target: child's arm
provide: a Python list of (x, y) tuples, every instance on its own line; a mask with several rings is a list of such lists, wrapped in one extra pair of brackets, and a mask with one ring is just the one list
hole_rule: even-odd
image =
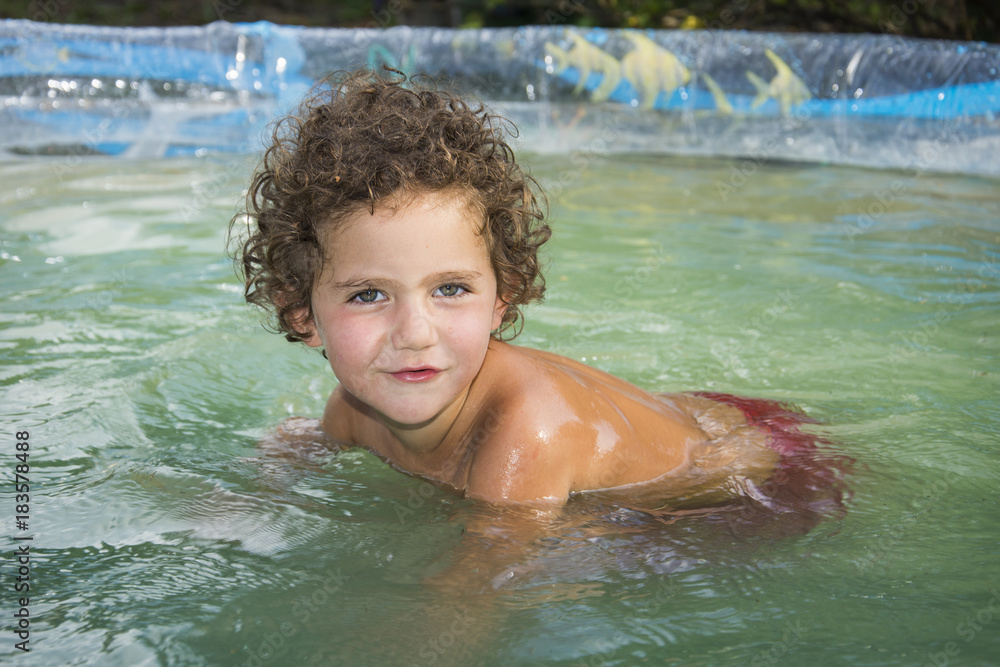
[(319, 420), (302, 417), (290, 417), (262, 437), (257, 444), (259, 456), (245, 459), (259, 466), (259, 483), (272, 491), (284, 491), (291, 488), (302, 479), (322, 472), (325, 457), (348, 446), (331, 438), (321, 427)]
[(330, 437), (322, 427), (320, 420), (302, 417), (290, 417), (276, 427), (274, 431), (267, 434), (258, 442), (258, 447), (262, 452), (272, 456), (287, 458), (313, 459), (345, 448), (345, 444)]
[(557, 505), (532, 507), (521, 505), (499, 505), (480, 503), (466, 522), (462, 534), (462, 541), (447, 558), (449, 564), (424, 582), (445, 594), (462, 600), (473, 594), (494, 593), (530, 566), (530, 559), (535, 553), (540, 539), (558, 532), (556, 528), (561, 519), (562, 509)]
[(532, 567), (539, 554), (539, 539), (557, 533), (561, 509), (531, 509), (521, 506), (478, 503), (469, 509), (460, 543), (440, 557), (447, 565), (424, 579), (423, 603), (418, 610), (407, 611), (404, 618), (382, 618), (380, 636), (384, 637), (380, 650), (389, 655), (379, 656), (366, 651), (368, 660), (390, 662), (388, 658), (415, 654), (430, 658), (440, 667), (464, 667), (481, 663), (496, 652), (507, 616), (520, 605), (517, 590), (520, 578)]

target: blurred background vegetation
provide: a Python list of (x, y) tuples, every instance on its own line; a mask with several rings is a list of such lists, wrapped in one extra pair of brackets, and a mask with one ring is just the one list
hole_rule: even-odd
[(465, 0), (158, 0), (0, 0), (0, 18), (28, 18), (38, 21), (124, 26), (198, 25), (218, 20), (236, 22), (271, 21), (276, 23), (332, 27), (388, 27), (394, 25), (465, 27), (491, 27), (536, 24), (646, 28), (694, 28), (891, 34), (913, 37), (997, 42), (1000, 29), (1000, 2), (996, 0), (507, 0)]

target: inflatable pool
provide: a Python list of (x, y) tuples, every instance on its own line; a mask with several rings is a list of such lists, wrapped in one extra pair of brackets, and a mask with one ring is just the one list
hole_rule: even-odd
[(812, 162), (978, 174), (1000, 175), (1000, 163), (992, 158), (1000, 147), (1000, 45), (906, 39), (885, 35), (764, 34), (743, 32), (576, 29), (551, 26), (471, 30), (399, 27), (388, 29), (314, 29), (259, 23), (177, 28), (104, 28), (7, 20), (0, 23), (0, 148), (7, 156), (48, 154), (153, 157), (258, 150), (262, 129), (328, 72), (363, 65), (391, 67), (450, 80), (458, 90), (475, 95), (503, 111), (521, 127), (523, 144), (536, 152), (650, 152)]
[[(1000, 517), (1000, 339), (1000, 190), (997, 186), (997, 46), (841, 36), (609, 31), (535, 27), (509, 30), (310, 30), (265, 24), (124, 30), (0, 21), (0, 276), (0, 400), (6, 425), (4, 506), (9, 548), (0, 610), (8, 620), (0, 665), (194, 667), (289, 665), (539, 667), (637, 665), (866, 665), (994, 665), (1000, 652), (998, 521)], [(546, 246), (547, 300), (529, 310), (518, 343), (567, 355), (654, 392), (699, 391), (753, 397), (741, 405), (782, 446), (813, 444), (855, 459), (846, 510), (812, 501), (803, 483), (828, 477), (801, 457), (740, 504), (700, 510), (581, 493), (531, 541), (507, 527), (509, 514), (400, 473), (363, 450), (285, 458), (259, 445), (286, 416), (320, 416), (336, 381), (322, 356), (263, 330), (225, 253), (227, 225), (245, 192), (266, 125), (328, 70), (366, 63), (429, 72), (502, 108), (521, 125), (521, 159), (548, 194), (554, 235)], [(482, 580), (431, 586), (450, 562), (484, 573)], [(471, 526), (490, 525), (497, 539), (480, 552)], [(798, 406), (808, 418), (778, 410), (772, 401)]]

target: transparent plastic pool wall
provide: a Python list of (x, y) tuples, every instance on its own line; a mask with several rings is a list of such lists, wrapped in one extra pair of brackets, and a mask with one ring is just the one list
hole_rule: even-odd
[(577, 158), (618, 151), (740, 157), (748, 168), (767, 159), (1000, 175), (1000, 45), (904, 39), (887, 35), (770, 34), (723, 31), (642, 31), (533, 26), (510, 29), (457, 30), (433, 28), (323, 29), (217, 22), (206, 26), (161, 29), (72, 26), (9, 20), (0, 22), (0, 149), (5, 159), (40, 155), (152, 157), (260, 150), (265, 126), (278, 114), (290, 110), (317, 80), (332, 71), (365, 64), (446, 78), (456, 90), (479, 97), (520, 126), (519, 146), (538, 152), (562, 152)]

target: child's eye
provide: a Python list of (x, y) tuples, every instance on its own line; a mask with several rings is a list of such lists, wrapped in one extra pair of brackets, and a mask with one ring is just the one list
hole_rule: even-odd
[(385, 296), (378, 290), (372, 289), (367, 289), (353, 295), (350, 300), (351, 302), (370, 303), (375, 303), (373, 302), (384, 300)]
[(464, 287), (456, 284), (446, 284), (435, 290), (435, 294), (446, 297), (457, 296), (468, 290)]

